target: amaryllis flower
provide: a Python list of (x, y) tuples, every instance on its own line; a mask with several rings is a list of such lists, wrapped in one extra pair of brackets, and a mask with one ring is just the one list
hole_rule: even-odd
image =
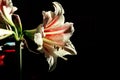
[(26, 35), (27, 35), (33, 39), (38, 46), (38, 47), (37, 51), (38, 50), (41, 52), (45, 53), (45, 57), (46, 57), (49, 64), (49, 69), (51, 70), (55, 68), (57, 62), (57, 58), (60, 57), (65, 60), (66, 60), (68, 59), (64, 56), (67, 55), (76, 55), (77, 53), (73, 45), (70, 40), (70, 38), (72, 35), (74, 31), (73, 23), (71, 22), (65, 22), (65, 19), (63, 13), (64, 15), (64, 10), (62, 6), (57, 2), (53, 2), (53, 7), (54, 5), (55, 10), (54, 12), (50, 11), (44, 11), (42, 12), (43, 16), (43, 24), (40, 24), (36, 29), (30, 30), (26, 30)]
[(18, 8), (14, 7), (11, 0), (0, 0), (0, 21), (4, 21), (3, 20), (10, 24), (10, 25), (14, 26), (12, 19), (13, 12), (14, 13), (17, 9)]
[(6, 38), (9, 34), (9, 36), (13, 34), (14, 32), (14, 36), (17, 41), (21, 39), (22, 35), (22, 27), (21, 22), (19, 17), (20, 16), (16, 14), (12, 14), (18, 9), (14, 6), (13, 5), (12, 0), (0, 0), (0, 32), (1, 30), (0, 35), (0, 40)]

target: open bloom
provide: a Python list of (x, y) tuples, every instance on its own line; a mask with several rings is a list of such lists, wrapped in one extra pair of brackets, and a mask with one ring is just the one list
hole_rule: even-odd
[[(57, 2), (53, 2), (53, 7), (54, 5), (55, 10), (54, 12), (50, 11), (44, 11), (42, 12), (43, 16), (43, 24), (41, 24), (37, 27), (38, 28), (30, 31), (26, 31), (26, 34), (33, 38), (33, 39), (38, 46), (38, 49), (37, 50), (41, 51), (39, 52), (43, 52), (45, 53), (45, 57), (46, 57), (49, 64), (49, 69), (54, 69), (57, 61), (57, 57), (60, 57), (66, 60), (68, 59), (63, 56), (68, 55), (76, 55), (77, 53), (73, 45), (70, 40), (70, 38), (72, 35), (74, 31), (73, 23), (69, 22), (65, 22), (65, 19), (63, 13), (64, 15), (64, 10), (62, 6)], [(31, 33), (35, 36), (31, 36), (28, 32), (33, 32), (35, 33)]]

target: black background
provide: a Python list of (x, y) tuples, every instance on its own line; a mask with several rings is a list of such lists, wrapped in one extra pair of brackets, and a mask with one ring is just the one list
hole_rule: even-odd
[[(98, 67), (97, 62), (96, 60), (98, 56), (97, 57), (96, 38), (96, 2), (90, 1), (62, 0), (55, 0), (57, 1), (62, 5), (65, 11), (65, 21), (68, 22), (73, 22), (74, 24), (75, 31), (72, 37), (71, 36), (71, 41), (72, 41), (77, 51), (77, 54), (79, 55), (73, 56), (65, 56), (68, 57), (68, 61), (65, 61), (59, 58), (58, 59), (58, 63), (56, 69), (52, 72), (48, 72), (48, 65), (45, 59), (42, 54), (38, 55), (33, 54), (26, 50), (22, 51), (24, 52), (23, 57), (23, 80), (39, 80), (52, 79), (56, 79), (73, 78), (74, 80), (79, 79), (95, 79), (97, 75), (98, 77), (97, 71), (98, 73)], [(18, 9), (15, 13), (20, 15), (23, 27), (23, 29), (32, 29), (36, 27), (41, 23), (42, 23), (42, 11), (44, 10), (46, 11), (51, 10), (53, 11), (54, 9), (52, 5), (54, 5), (52, 3), (54, 0), (13, 0), (14, 6), (18, 7)], [(12, 62), (6, 61), (8, 62), (6, 62), (9, 67), (9, 68), (2, 68), (2, 71), (0, 72), (0, 74), (1, 74), (4, 79), (2, 80), (8, 80), (7, 78), (11, 79), (12, 80), (17, 80), (19, 73), (17, 70), (19, 68), (15, 68), (18, 66)], [(31, 49), (35, 49), (36, 47), (37, 46), (33, 44), (32, 41), (29, 40), (29, 46), (33, 48)], [(10, 60), (11, 59), (10, 55), (6, 60)], [(17, 58), (11, 58), (14, 60)], [(13, 65), (11, 64), (9, 63), (13, 63)], [(1, 73), (2, 72), (4, 72), (5, 73)]]

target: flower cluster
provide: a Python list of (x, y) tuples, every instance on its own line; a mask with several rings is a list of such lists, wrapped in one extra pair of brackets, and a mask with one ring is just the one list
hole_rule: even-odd
[[(77, 53), (75, 49), (75, 48), (70, 40), (70, 38), (72, 35), (74, 31), (73, 23), (71, 22), (65, 22), (64, 11), (64, 10), (61, 4), (57, 2), (53, 2), (54, 12), (52, 11), (44, 11), (42, 12), (43, 18), (43, 23), (40, 24), (37, 28), (30, 30), (26, 30), (22, 31), (22, 25), (19, 16), (17, 14), (13, 14), (17, 9), (18, 8), (14, 7), (11, 1), (12, 0), (0, 0), (0, 40), (5, 38), (13, 34), (15, 38), (17, 41), (22, 40), (24, 36), (22, 35), (25, 35), (27, 36), (35, 42), (38, 46), (37, 50), (41, 52), (39, 53), (44, 53), (49, 65), (49, 70), (53, 70), (55, 67), (57, 62), (57, 58), (59, 57), (65, 60), (67, 60), (68, 59), (64, 56), (67, 55), (76, 55)], [(14, 19), (13, 17), (14, 15)], [(24, 31), (24, 34), (23, 33)]]
[(21, 22), (19, 16), (19, 15), (13, 13), (17, 10), (17, 7), (13, 6), (12, 1), (10, 0), (0, 0), (0, 40), (5, 38), (13, 34), (16, 40), (19, 41), (22, 37), (22, 27)]

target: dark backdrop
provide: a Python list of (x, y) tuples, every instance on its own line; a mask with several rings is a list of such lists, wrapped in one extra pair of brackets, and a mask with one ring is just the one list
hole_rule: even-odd
[[(97, 66), (98, 68), (96, 58), (97, 58), (96, 53), (97, 55), (96, 40), (96, 3), (91, 1), (87, 1), (69, 0), (56, 0), (57, 1), (61, 3), (65, 11), (65, 18), (66, 22), (73, 22), (74, 24), (75, 31), (72, 37), (71, 36), (71, 41), (72, 41), (77, 51), (78, 55), (76, 56), (65, 56), (68, 57), (68, 61), (65, 61), (59, 58), (58, 59), (58, 63), (56, 69), (52, 72), (47, 72), (48, 66), (48, 65), (43, 56), (44, 55), (37, 55), (33, 54), (26, 50), (24, 50), (23, 61), (23, 78), (26, 80), (44, 80), (47, 78), (56, 79), (73, 78), (74, 80), (79, 79), (93, 79), (98, 75), (97, 73), (98, 71)], [(32, 29), (36, 27), (41, 23), (42, 23), (42, 12), (43, 10), (47, 11), (50, 10), (54, 10), (54, 9), (51, 2), (55, 0), (52, 0), (13, 0), (14, 5), (18, 7), (18, 9), (15, 13), (19, 14), (20, 15), (23, 27), (23, 29)], [(29, 40), (30, 44), (28, 45), (34, 49), (36, 48), (36, 45), (33, 44), (32, 41)], [(17, 76), (16, 75), (13, 68), (11, 68), (11, 71), (10, 71), (5, 75), (7, 76), (13, 70), (14, 73), (15, 74), (11, 75), (13, 79), (13, 75), (14, 75)], [(16, 78), (15, 76), (15, 80), (16, 80)]]

